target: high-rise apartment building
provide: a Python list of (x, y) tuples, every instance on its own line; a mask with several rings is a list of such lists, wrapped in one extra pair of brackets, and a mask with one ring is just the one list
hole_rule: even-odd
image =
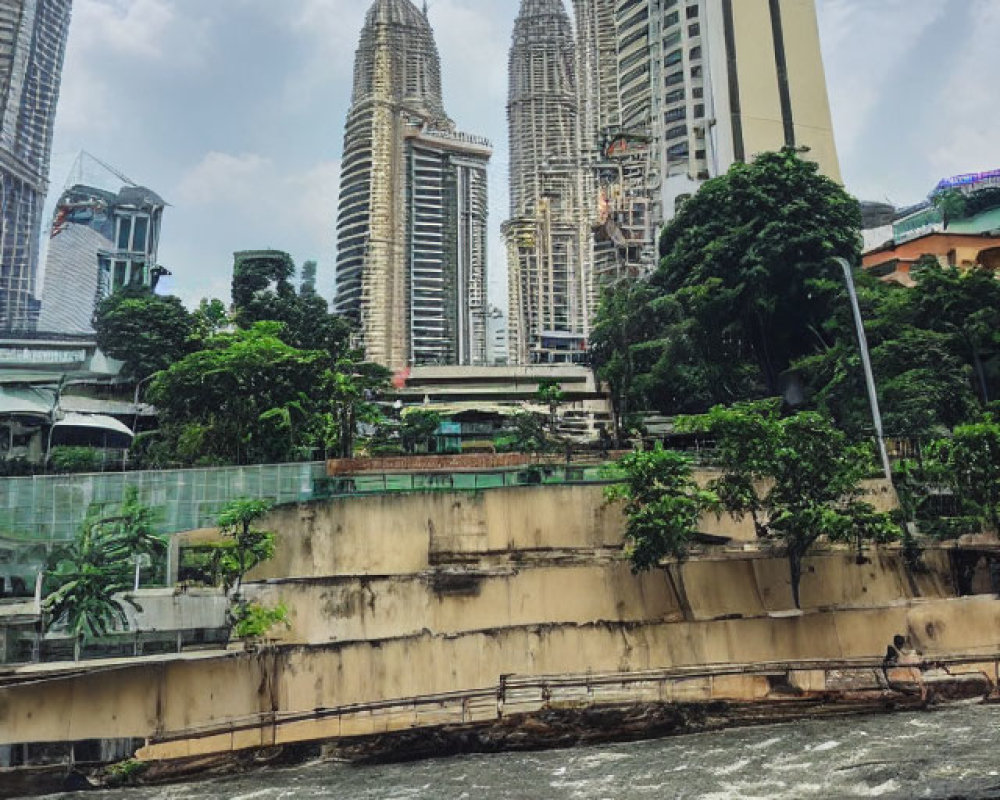
[(613, 284), (622, 278), (646, 271), (655, 263), (654, 222), (658, 217), (658, 194), (650, 189), (652, 140), (651, 111), (650, 0), (572, 0), (576, 22), (581, 148), (588, 169), (585, 184), (585, 206), (590, 214), (594, 235), (594, 274), (597, 287)]
[(427, 364), (482, 365), (487, 359), (486, 320), (487, 165), (493, 150), (486, 139), (458, 133), (443, 107), (439, 56), (427, 16), (408, 0), (376, 0), (367, 13), (355, 62), (353, 97), (346, 126), (339, 206), (336, 310), (357, 321), (368, 358), (391, 368)]
[(37, 320), (38, 302), (35, 298), (42, 210), (48, 187), (48, 173), (53, 129), (72, 0), (0, 0), (0, 329), (23, 329), (33, 327)]
[[(840, 179), (820, 47), (814, 0), (573, 0), (577, 28), (582, 146), (596, 175), (595, 271), (602, 285), (653, 266), (657, 231), (705, 180), (725, 173), (736, 162), (751, 160), (757, 153), (789, 146), (809, 149), (805, 156), (816, 161), (827, 176)], [(617, 85), (613, 95), (600, 89)], [(597, 152), (586, 140), (601, 143)]]
[(733, 163), (751, 160), (756, 154), (785, 147), (808, 148), (805, 157), (816, 161), (825, 175), (839, 181), (840, 171), (833, 131), (814, 0), (651, 0), (650, 31), (653, 93), (651, 115), (657, 148), (654, 157), (654, 170), (659, 174), (664, 218), (671, 219), (677, 207), (707, 179), (725, 173)]
[(89, 333), (93, 331), (92, 318), (96, 303), (125, 286), (153, 287), (158, 275), (157, 256), (164, 200), (149, 189), (132, 185), (123, 187), (116, 193), (85, 185), (73, 185), (62, 194), (54, 212), (46, 261), (45, 280), (38, 326), (40, 331), (60, 333)]
[(522, 0), (514, 30), (509, 62), (510, 218), (502, 228), (507, 249), (509, 296), (508, 338), (511, 364), (570, 363), (584, 359), (595, 298), (591, 220), (584, 206), (587, 177), (581, 145), (576, 49), (572, 27), (561, 0)]

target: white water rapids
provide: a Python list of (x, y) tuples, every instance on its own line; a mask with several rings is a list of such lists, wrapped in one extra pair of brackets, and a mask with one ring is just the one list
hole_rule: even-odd
[(808, 721), (645, 742), (536, 753), (475, 756), (390, 765), (361, 767), (330, 763), (315, 763), (293, 769), (264, 771), (228, 779), (155, 788), (81, 794), (89, 800), (371, 800), (660, 800), (667, 798), (710, 800), (783, 800), (865, 798), (955, 800), (1000, 798), (1000, 707), (965, 706), (930, 712)]

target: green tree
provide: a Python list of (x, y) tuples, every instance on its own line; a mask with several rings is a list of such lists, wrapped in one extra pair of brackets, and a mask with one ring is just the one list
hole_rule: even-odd
[[(881, 282), (865, 273), (856, 277), (886, 429), (891, 435), (917, 437), (938, 436), (941, 430), (974, 418), (983, 402), (997, 393), (1000, 347), (1000, 285), (991, 274), (977, 271), (967, 273), (941, 268), (933, 257), (917, 265), (912, 273), (917, 285), (911, 289)], [(827, 327), (835, 346), (796, 362), (795, 369), (804, 382), (810, 402), (833, 415), (839, 425), (853, 435), (869, 434), (872, 426), (856, 340), (852, 341), (854, 322), (847, 307), (836, 310)]]
[(131, 561), (135, 564), (134, 590), (140, 589), (141, 566), (144, 559), (148, 559), (152, 564), (167, 551), (167, 541), (155, 531), (159, 515), (157, 510), (141, 502), (137, 487), (128, 486), (125, 490), (121, 505), (114, 515), (100, 519), (97, 524), (105, 530), (110, 539), (109, 555), (115, 560), (126, 562)]
[(375, 427), (383, 420), (376, 402), (388, 384), (391, 373), (379, 365), (342, 358), (334, 366), (323, 373), (319, 386), (320, 412), (316, 420), (316, 440), (327, 451), (341, 458), (353, 458), (359, 424)]
[(288, 619), (289, 615), (287, 606), (280, 604), (272, 609), (257, 603), (241, 603), (233, 612), (234, 623), (233, 630), (238, 639), (258, 639), (263, 637), (277, 625), (282, 624), (287, 628), (289, 624)]
[(192, 313), (195, 337), (200, 341), (206, 340), (225, 331), (230, 326), (230, 320), (224, 302), (216, 298), (203, 298), (200, 302), (198, 308)]
[(751, 515), (759, 537), (781, 544), (789, 563), (793, 600), (799, 608), (803, 560), (818, 541), (850, 542), (887, 541), (899, 535), (888, 515), (878, 512), (862, 498), (861, 481), (872, 472), (872, 458), (869, 448), (849, 444), (846, 435), (822, 414), (806, 411), (782, 418), (776, 400), (736, 405), (731, 408), (715, 407), (706, 415), (678, 420), (678, 429), (703, 433), (716, 440), (717, 464), (723, 474), (708, 486), (719, 498), (722, 508), (735, 516)]
[(950, 189), (935, 194), (933, 198), (933, 204), (941, 211), (945, 231), (948, 229), (952, 221), (963, 218), (966, 214), (966, 199), (964, 193), (957, 189)]
[(565, 400), (565, 394), (558, 380), (547, 378), (539, 382), (536, 392), (536, 401), (548, 407), (548, 424), (550, 436), (555, 436), (558, 428), (558, 408)]
[(177, 297), (155, 295), (147, 289), (131, 287), (123, 289), (102, 300), (95, 310), (94, 323), (97, 345), (107, 355), (123, 362), (122, 376), (128, 380), (138, 381), (166, 368), (192, 351), (195, 345), (192, 339), (195, 329), (194, 319)]
[(694, 478), (690, 459), (680, 453), (666, 450), (658, 443), (651, 452), (635, 451), (623, 457), (617, 464), (625, 475), (625, 481), (606, 489), (606, 497), (611, 501), (623, 500), (626, 517), (627, 554), (635, 571), (646, 571), (656, 566), (665, 557), (683, 559), (687, 554), (690, 542), (697, 532), (698, 524), (704, 512), (717, 508), (718, 498), (713, 492), (700, 489)]
[(666, 343), (647, 380), (646, 397), (664, 412), (704, 409), (715, 403), (780, 395), (782, 376), (794, 361), (832, 343), (824, 337), (824, 326), (834, 308), (846, 302), (845, 289), (831, 259), (837, 255), (855, 262), (859, 249), (860, 210), (857, 202), (836, 183), (820, 175), (816, 164), (802, 159), (793, 149), (761, 154), (752, 164), (735, 164), (726, 176), (707, 182), (664, 229), (660, 240), (661, 264), (649, 283), (656, 296), (647, 306), (662, 322), (655, 338)]
[(217, 524), (223, 536), (229, 540), (228, 546), (217, 549), (217, 556), (213, 567), (228, 594), (232, 592), (233, 597), (239, 598), (245, 574), (274, 556), (276, 536), (273, 532), (258, 529), (255, 524), (271, 511), (273, 504), (267, 501), (243, 498), (228, 502), (217, 518)]
[[(149, 386), (148, 397), (160, 411), (161, 436), (169, 453), (184, 462), (245, 463), (274, 463), (296, 458), (298, 448), (311, 444), (309, 425), (314, 409), (302, 410), (302, 402), (322, 395), (330, 357), (323, 351), (300, 351), (278, 338), (283, 326), (273, 322), (260, 322), (250, 329), (219, 334), (205, 342), (205, 349), (192, 353), (162, 371)], [(302, 413), (311, 418), (293, 426), (292, 415)]]
[(441, 425), (441, 416), (436, 412), (424, 409), (414, 408), (403, 412), (402, 421), (399, 432), (404, 451), (411, 454), (419, 447), (428, 447)]
[(304, 271), (301, 289), (297, 292), (293, 283), (296, 271), (294, 262), (288, 254), (275, 251), (238, 253), (234, 265), (232, 284), (233, 318), (238, 326), (250, 330), (256, 323), (268, 321), (284, 323), (280, 337), (288, 344), (301, 350), (325, 350), (336, 360), (348, 353), (351, 325), (343, 318), (330, 313), (328, 302), (315, 292), (315, 266), (313, 262)]
[(941, 440), (935, 443), (932, 452), (943, 464), (946, 478), (957, 495), (969, 509), (996, 533), (1000, 533), (1000, 410), (983, 415), (978, 421), (956, 427), (951, 438)]
[(607, 383), (610, 390), (613, 412), (613, 436), (616, 446), (622, 446), (628, 416), (634, 404), (643, 403), (637, 396), (636, 382), (640, 374), (651, 367), (649, 354), (653, 353), (654, 364), (664, 343), (656, 341), (657, 329), (652, 303), (654, 296), (652, 289), (642, 281), (628, 280), (608, 290), (603, 295), (590, 341), (592, 363), (599, 379)]
[(543, 453), (550, 449), (550, 443), (547, 436), (542, 416), (531, 412), (519, 412), (514, 414), (509, 418), (503, 434), (497, 437), (494, 444), (498, 452), (533, 453)]
[(951, 337), (951, 346), (954, 353), (973, 368), (979, 401), (985, 406), (1000, 394), (997, 361), (1000, 354), (1000, 281), (992, 271), (981, 268), (962, 271), (955, 268), (942, 269), (935, 263), (918, 270), (916, 274), (917, 285), (911, 296), (912, 319), (915, 326)]
[(42, 607), (48, 619), (48, 627), (63, 626), (73, 636), (75, 644), (74, 656), (78, 661), (83, 643), (93, 638), (104, 636), (112, 630), (127, 630), (129, 624), (126, 605), (141, 611), (137, 603), (125, 593), (131, 589), (128, 563), (119, 557), (120, 545), (109, 530), (96, 519), (91, 516), (83, 525), (72, 543), (54, 554), (45, 576), (45, 583), (48, 588)]

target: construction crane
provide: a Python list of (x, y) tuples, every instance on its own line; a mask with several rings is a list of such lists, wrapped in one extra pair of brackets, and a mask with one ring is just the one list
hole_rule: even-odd
[(69, 188), (75, 184), (83, 184), (89, 182), (84, 179), (84, 165), (88, 159), (93, 162), (118, 179), (125, 185), (138, 188), (138, 184), (122, 172), (101, 159), (86, 151), (81, 150), (69, 174), (69, 178), (64, 188)]

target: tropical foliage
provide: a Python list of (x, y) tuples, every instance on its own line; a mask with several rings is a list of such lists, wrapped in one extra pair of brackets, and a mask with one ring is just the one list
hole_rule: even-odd
[(46, 574), (46, 582), (54, 587), (43, 602), (43, 609), (49, 620), (49, 627), (62, 627), (78, 641), (103, 636), (114, 630), (126, 630), (129, 626), (126, 605), (139, 608), (125, 593), (132, 589), (129, 564), (114, 558), (111, 553), (116, 547), (108, 532), (99, 525), (87, 522), (71, 544), (63, 548)]
[(277, 625), (282, 624), (287, 628), (289, 624), (289, 614), (287, 606), (280, 604), (273, 608), (266, 607), (258, 603), (240, 603), (233, 612), (233, 632), (238, 639), (258, 639), (264, 636)]
[(1000, 535), (1000, 408), (993, 411), (973, 422), (956, 427), (952, 436), (938, 441), (932, 448), (932, 454), (944, 468), (940, 473), (948, 483), (961, 504), (961, 510)]
[(792, 362), (828, 344), (822, 331), (834, 308), (845, 300), (845, 291), (832, 259), (835, 255), (854, 260), (858, 254), (859, 206), (838, 184), (820, 175), (816, 165), (800, 158), (794, 150), (762, 154), (751, 164), (737, 164), (726, 175), (706, 183), (665, 228), (660, 241), (661, 265), (644, 287), (621, 285), (605, 298), (595, 327), (594, 354), (600, 375), (614, 384), (619, 410), (629, 405), (669, 413), (700, 412), (720, 403), (781, 395), (782, 377)]
[[(52, 555), (45, 577), (46, 595), (43, 605), (50, 627), (64, 627), (78, 642), (102, 636), (114, 630), (126, 630), (128, 626), (127, 606), (142, 610), (126, 593), (138, 586), (139, 568), (142, 557), (155, 558), (165, 550), (166, 544), (155, 532), (156, 511), (140, 502), (136, 489), (130, 488), (126, 492), (120, 507), (111, 515), (89, 514), (73, 542)], [(129, 580), (135, 567), (135, 581)]]
[(238, 259), (234, 268), (231, 311), (218, 300), (206, 300), (190, 315), (176, 298), (159, 297), (146, 290), (125, 289), (101, 304), (95, 321), (105, 353), (126, 360), (125, 376), (137, 382), (154, 376), (145, 396), (159, 409), (159, 431), (137, 437), (133, 450), (136, 462), (146, 467), (287, 462), (319, 456), (352, 456), (359, 426), (379, 421), (374, 401), (387, 384), (389, 371), (364, 361), (360, 352), (350, 348), (350, 324), (330, 312), (327, 302), (315, 291), (316, 264), (305, 265), (299, 290), (294, 287), (295, 267), (288, 255), (264, 253)]
[(759, 538), (776, 543), (784, 552), (789, 562), (793, 600), (799, 608), (803, 559), (819, 540), (855, 543), (860, 549), (864, 541), (886, 542), (898, 537), (900, 532), (887, 514), (881, 513), (863, 499), (862, 481), (873, 474), (874, 464), (870, 447), (850, 444), (845, 433), (834, 426), (832, 419), (815, 412), (802, 412), (782, 417), (777, 400), (714, 408), (705, 415), (677, 420), (679, 429), (704, 435), (715, 442), (714, 464), (723, 474), (707, 486), (718, 498), (721, 508), (735, 517), (747, 516), (752, 519)]
[(689, 544), (697, 532), (697, 524), (705, 512), (718, 508), (718, 497), (712, 492), (701, 489), (694, 480), (690, 459), (679, 453), (664, 449), (658, 443), (651, 452), (635, 451), (618, 461), (626, 480), (605, 490), (609, 501), (623, 501), (627, 522), (626, 532), (627, 552), (635, 571), (645, 571), (655, 567), (664, 557), (685, 558)]
[[(604, 295), (591, 338), (592, 356), (599, 375), (611, 387), (618, 437), (633, 409), (668, 414), (703, 413), (714, 406), (781, 396), (790, 407), (823, 411), (854, 439), (872, 435), (872, 425), (853, 316), (834, 256), (857, 262), (860, 218), (856, 201), (791, 150), (761, 155), (754, 163), (734, 166), (727, 175), (706, 183), (662, 232), (660, 268), (648, 279), (620, 283)], [(936, 437), (962, 423), (973, 420), (986, 404), (1000, 397), (1000, 281), (989, 271), (943, 268), (932, 257), (912, 270), (915, 288), (887, 284), (859, 271), (856, 280), (887, 432), (898, 437)]]
[(227, 541), (225, 545), (216, 549), (213, 564), (213, 572), (227, 592), (239, 597), (245, 575), (255, 567), (273, 557), (275, 550), (275, 533), (255, 528), (256, 523), (270, 512), (273, 506), (270, 502), (244, 498), (229, 502), (220, 513), (216, 523)]
[(116, 292), (100, 302), (95, 310), (94, 323), (98, 347), (107, 355), (123, 362), (122, 378), (139, 381), (167, 367), (197, 347), (195, 319), (184, 307), (180, 299), (173, 296), (160, 296), (145, 288), (129, 287)]

